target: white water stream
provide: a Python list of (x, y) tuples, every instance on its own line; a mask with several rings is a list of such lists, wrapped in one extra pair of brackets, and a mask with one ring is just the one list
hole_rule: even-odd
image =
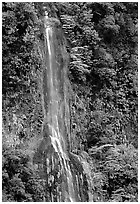
[[(58, 87), (55, 85), (60, 83), (55, 83), (55, 82), (60, 79), (56, 79), (55, 70), (53, 70), (58, 68), (52, 65), (54, 65), (53, 60), (55, 60), (54, 56), (56, 55), (52, 52), (54, 52), (53, 41), (53, 28), (48, 24), (45, 29), (46, 34), (47, 48), (49, 57), (48, 61), (48, 65), (46, 68), (49, 76), (48, 79), (47, 83), (49, 83), (49, 96), (50, 98), (47, 115), (49, 115), (48, 125), (50, 134), (49, 136), (51, 139), (51, 143), (55, 152), (57, 153), (60, 163), (62, 171), (66, 176), (66, 180), (68, 188), (68, 195), (65, 195), (67, 201), (74, 202), (76, 201), (74, 189), (72, 173), (69, 164), (69, 159), (66, 151), (63, 147), (64, 142), (65, 143), (64, 139), (64, 135), (61, 135), (60, 128), (58, 123), (58, 119), (59, 115), (58, 116), (59, 110), (59, 98)], [(55, 165), (55, 161), (52, 155), (52, 160), (51, 162), (54, 167)], [(48, 17), (46, 14), (46, 20), (44, 21), (48, 21)], [(50, 165), (50, 162), (47, 163)], [(53, 202), (53, 197), (52, 200)]]

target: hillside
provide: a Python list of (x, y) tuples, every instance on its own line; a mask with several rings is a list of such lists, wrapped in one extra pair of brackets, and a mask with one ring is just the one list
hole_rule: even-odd
[[(2, 94), (3, 140), (3, 201), (10, 202), (39, 202), (44, 201), (45, 193), (43, 180), (41, 180), (39, 171), (32, 162), (35, 151), (42, 137), (44, 120), (43, 91), (42, 84), (44, 73), (44, 63), (48, 63), (48, 59), (44, 57), (45, 50), (44, 41), (43, 19), (44, 7), (48, 14), (48, 18), (56, 25), (62, 27), (62, 33), (57, 30), (60, 40), (60, 46), (63, 45), (67, 52), (67, 58), (64, 50), (62, 51), (63, 59), (59, 58), (59, 46), (56, 46), (58, 58), (58, 64), (65, 63), (68, 71), (68, 79), (65, 75), (61, 79), (66, 87), (64, 99), (65, 103), (68, 104), (67, 115), (70, 127), (68, 129), (70, 139), (67, 143), (69, 147), (69, 157), (79, 166), (77, 158), (79, 157), (83, 163), (88, 164), (88, 168), (84, 174), (87, 188), (81, 190), (81, 196), (85, 201), (102, 202), (138, 202), (138, 86), (138, 3), (104, 2), (48, 2), (40, 3), (30, 2), (24, 3), (12, 2), (2, 3)], [(56, 66), (56, 62), (52, 65)]]

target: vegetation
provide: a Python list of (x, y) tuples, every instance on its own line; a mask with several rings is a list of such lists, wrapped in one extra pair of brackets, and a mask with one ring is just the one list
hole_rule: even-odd
[(54, 17), (59, 19), (62, 25), (63, 30), (67, 40), (67, 50), (70, 56), (69, 71), (69, 77), (73, 92), (70, 97), (71, 121), (71, 129), (73, 137), (73, 152), (84, 151), (88, 153), (88, 159), (91, 169), (92, 186), (91, 191), (93, 195), (94, 201), (122, 201), (137, 202), (138, 185), (137, 165), (138, 153), (138, 110), (137, 61), (138, 53), (137, 49), (138, 35), (138, 3), (134, 2), (71, 2), (57, 2), (31, 3), (8, 2), (2, 4), (2, 15), (3, 19), (2, 24), (2, 77), (3, 117), (3, 201), (43, 201), (43, 185), (39, 179), (37, 172), (32, 166), (26, 150), (29, 149), (30, 141), (34, 138), (41, 134), (43, 115), (41, 97), (41, 77), (42, 75), (41, 58), (37, 48), (37, 39), (42, 37), (41, 29), (41, 22), (42, 6), (46, 7), (50, 17)]

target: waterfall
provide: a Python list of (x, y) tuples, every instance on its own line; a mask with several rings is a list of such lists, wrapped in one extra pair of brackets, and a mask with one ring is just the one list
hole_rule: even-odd
[(35, 154), (33, 160), (33, 162), (38, 170), (44, 186), (45, 191), (44, 200), (46, 202), (67, 202), (88, 201), (88, 197), (87, 190), (88, 183), (87, 183), (82, 164), (78, 156), (71, 153), (70, 142), (71, 144), (70, 121), (69, 107), (68, 86), (67, 70), (68, 60), (68, 55), (66, 51), (65, 40), (64, 36), (61, 29), (60, 23), (55, 19), (49, 19), (47, 15), (44, 18), (44, 30), (43, 55), (42, 57), (43, 61), (43, 69), (42, 92), (43, 98), (44, 120), (43, 129), (42, 133), (43, 137)]

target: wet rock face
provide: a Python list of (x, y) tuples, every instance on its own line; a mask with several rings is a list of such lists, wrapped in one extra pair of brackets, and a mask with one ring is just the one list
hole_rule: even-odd
[(42, 79), (44, 117), (43, 132), (43, 137), (35, 154), (34, 153), (33, 162), (38, 170), (41, 178), (44, 184), (45, 194), (44, 201), (59, 202), (63, 202), (88, 201), (87, 186), (86, 177), (81, 163), (79, 157), (71, 153), (70, 154), (71, 149), (70, 120), (69, 107), (67, 77), (67, 72), (68, 56), (66, 50), (65, 44), (65, 40), (59, 22), (53, 19), (49, 20), (47, 16), (45, 16), (44, 21), (44, 36), (43, 61), (43, 81)]

